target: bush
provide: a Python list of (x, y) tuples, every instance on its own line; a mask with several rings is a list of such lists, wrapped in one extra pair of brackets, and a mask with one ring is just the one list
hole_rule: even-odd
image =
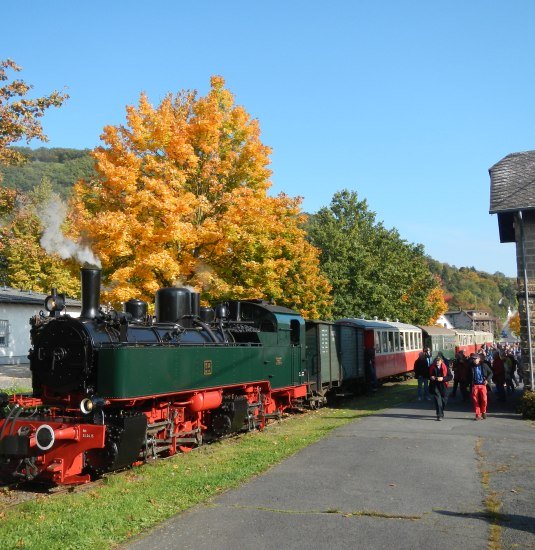
[(518, 412), (522, 414), (523, 418), (528, 419), (535, 419), (535, 391), (525, 391), (520, 400), (518, 407)]

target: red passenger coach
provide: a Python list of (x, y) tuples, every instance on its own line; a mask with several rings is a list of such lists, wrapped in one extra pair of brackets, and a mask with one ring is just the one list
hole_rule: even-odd
[(358, 319), (344, 319), (337, 322), (337, 324), (352, 325), (364, 328), (364, 345), (366, 350), (375, 349), (375, 366), (377, 379), (381, 379), (405, 374), (413, 371), (415, 361), (418, 357), (419, 352), (423, 351), (422, 333), (421, 329), (415, 326), (398, 322)]

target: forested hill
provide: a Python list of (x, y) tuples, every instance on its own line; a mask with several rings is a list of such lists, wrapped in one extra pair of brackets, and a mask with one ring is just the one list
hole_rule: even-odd
[(473, 267), (464, 267), (458, 268), (429, 258), (430, 271), (440, 278), (446, 301), (450, 310), (467, 309), (476, 309), (490, 312), (495, 316), (504, 320), (509, 306), (513, 310), (517, 309), (516, 288), (516, 279), (508, 277), (498, 272), (492, 275), (484, 272), (478, 271)]
[(26, 192), (32, 189), (40, 182), (43, 177), (47, 177), (51, 182), (54, 190), (63, 197), (68, 196), (73, 184), (79, 179), (94, 175), (93, 162), (89, 149), (45, 148), (32, 149), (24, 147), (16, 147), (15, 149), (23, 154), (28, 160), (25, 164), (18, 166), (12, 166), (0, 165), (0, 171), (3, 175), (3, 185)]

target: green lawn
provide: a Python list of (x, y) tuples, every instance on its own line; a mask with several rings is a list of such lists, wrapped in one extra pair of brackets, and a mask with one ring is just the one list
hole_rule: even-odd
[(224, 491), (237, 486), (252, 476), (257, 475), (326, 435), (332, 430), (349, 422), (414, 398), (415, 394), (414, 381), (385, 386), (375, 394), (342, 402), (337, 408), (326, 408), (304, 414), (297, 414), (260, 432), (252, 433), (206, 446), (192, 453), (179, 455), (167, 460), (152, 463), (110, 476), (101, 483), (85, 491), (43, 497), (0, 512), (0, 549), (5, 550), (13, 548), (57, 549), (97, 549), (109, 548), (123, 542), (173, 515)]

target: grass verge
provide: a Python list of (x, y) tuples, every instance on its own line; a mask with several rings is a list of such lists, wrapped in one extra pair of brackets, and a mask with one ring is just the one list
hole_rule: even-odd
[(485, 494), (484, 503), (486, 513), (489, 523), (489, 539), (488, 550), (501, 550), (502, 547), (501, 542), (502, 526), (503, 517), (500, 512), (502, 505), (501, 499), (499, 493), (491, 490), (490, 485), (490, 476), (493, 472), (485, 468), (485, 455), (483, 451), (483, 441), (481, 437), (476, 440), (475, 450), (482, 486)]
[(5, 393), (9, 395), (20, 394), (31, 393), (33, 388), (29, 388), (21, 386), (11, 386), (9, 387), (0, 389), (0, 393)]
[(0, 549), (23, 548), (72, 549), (111, 548), (176, 514), (240, 484), (252, 476), (257, 475), (323, 437), (332, 430), (354, 420), (407, 401), (414, 396), (414, 381), (385, 386), (375, 394), (344, 402), (336, 408), (327, 408), (301, 415), (296, 415), (261, 432), (252, 433), (203, 447), (196, 452), (149, 464), (106, 478), (102, 484), (87, 491), (43, 497), (0, 512)]

